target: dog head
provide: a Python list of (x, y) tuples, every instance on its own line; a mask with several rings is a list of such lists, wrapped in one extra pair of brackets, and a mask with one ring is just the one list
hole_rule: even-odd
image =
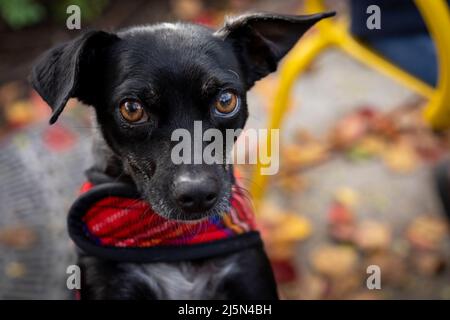
[[(166, 23), (126, 29), (115, 33), (91, 31), (71, 41), (62, 44), (46, 52), (34, 66), (31, 77), (32, 85), (54, 111), (49, 122), (54, 123), (62, 112), (69, 98), (74, 97), (86, 104), (94, 107), (101, 132), (107, 144), (121, 164), (126, 175), (130, 177), (145, 198), (160, 215), (173, 219), (195, 220), (228, 210), (233, 177), (230, 166), (224, 163), (202, 164), (175, 164), (171, 156), (175, 143), (172, 138), (173, 131), (181, 128), (190, 132), (195, 141), (195, 121), (201, 121), (201, 133), (213, 128), (225, 133), (226, 129), (242, 129), (247, 119), (246, 93), (257, 81), (275, 70), (279, 61), (308, 29), (318, 21), (333, 14), (327, 13), (306, 16), (295, 16), (268, 14), (247, 14), (228, 21), (218, 32), (199, 25), (180, 23)], [(193, 157), (199, 152), (194, 145), (189, 152)], [(200, 145), (205, 143), (200, 136)], [(225, 147), (223, 153), (230, 152)]]

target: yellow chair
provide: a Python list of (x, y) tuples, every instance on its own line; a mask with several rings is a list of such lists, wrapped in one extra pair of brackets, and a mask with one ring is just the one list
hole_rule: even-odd
[[(280, 79), (269, 118), (268, 129), (281, 128), (282, 121), (287, 109), (291, 90), (296, 80), (306, 69), (321, 51), (331, 46), (338, 48), (360, 62), (390, 77), (427, 99), (428, 102), (424, 110), (425, 119), (436, 129), (442, 129), (450, 126), (450, 38), (446, 32), (450, 32), (450, 16), (449, 9), (445, 0), (414, 0), (425, 22), (436, 47), (438, 64), (438, 82), (436, 88), (432, 87), (401, 69), (357, 41), (349, 32), (348, 23), (345, 18), (327, 19), (318, 23), (315, 32), (304, 38), (295, 46), (280, 67)], [(267, 185), (267, 176), (261, 175), (262, 164), (258, 162), (252, 177), (251, 192), (256, 206), (263, 195)], [(327, 11), (322, 0), (305, 0), (305, 13), (311, 13)], [(271, 141), (269, 133), (267, 144), (268, 150), (270, 150)]]

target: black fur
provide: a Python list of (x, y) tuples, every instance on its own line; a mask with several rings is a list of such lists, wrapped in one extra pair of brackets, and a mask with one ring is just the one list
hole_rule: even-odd
[[(174, 165), (169, 157), (174, 143), (170, 140), (173, 129), (184, 128), (192, 132), (194, 120), (202, 120), (203, 130), (214, 127), (220, 130), (244, 128), (247, 117), (246, 93), (255, 82), (275, 70), (279, 61), (314, 23), (333, 14), (321, 14), (306, 16), (292, 16), (268, 14), (247, 14), (227, 22), (223, 28), (215, 32), (205, 27), (182, 23), (134, 27), (114, 33), (91, 31), (78, 38), (49, 50), (33, 68), (31, 79), (33, 86), (54, 111), (49, 123), (54, 123), (62, 112), (68, 99), (74, 97), (94, 107), (101, 133), (98, 160), (88, 174), (93, 175), (97, 172), (134, 184), (158, 213), (168, 218), (190, 220), (209, 216), (228, 206), (233, 178), (232, 169), (224, 164)], [(234, 268), (215, 281), (212, 291), (202, 297), (215, 298), (257, 298), (272, 299), (277, 297), (275, 284), (266, 255), (262, 249), (249, 250), (220, 258), (190, 262), (189, 268), (180, 264), (181, 273), (190, 279), (189, 270), (200, 270), (194, 277), (205, 277), (205, 266), (218, 265), (224, 267), (228, 264), (234, 264)], [(169, 283), (154, 274), (155, 268), (136, 265), (126, 266), (89, 257), (79, 257), (85, 276), (83, 296), (87, 298), (113, 298), (122, 299), (145, 298), (173, 298), (174, 294), (164, 294), (164, 288), (157, 290), (148, 283)], [(188, 215), (179, 208), (173, 196), (174, 182), (181, 171), (196, 175), (206, 172), (218, 186), (218, 199), (214, 207), (196, 215)], [(222, 117), (212, 112), (212, 103), (222, 89), (232, 89), (242, 99), (239, 111), (231, 117)], [(149, 120), (139, 125), (131, 125), (122, 119), (117, 108), (125, 98), (140, 100), (149, 116)]]

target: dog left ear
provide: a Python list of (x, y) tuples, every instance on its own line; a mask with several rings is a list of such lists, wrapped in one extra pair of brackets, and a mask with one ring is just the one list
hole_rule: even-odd
[(241, 65), (242, 70), (245, 75), (248, 88), (252, 87), (256, 81), (276, 70), (278, 63), (293, 46), (304, 33), (317, 22), (324, 18), (334, 16), (335, 12), (324, 13), (309, 15), (281, 15), (261, 13), (247, 14), (228, 21), (225, 23), (224, 27), (217, 31), (215, 35), (231, 43)]
[(62, 44), (51, 49), (44, 53), (33, 67), (30, 78), (31, 83), (34, 88), (53, 110), (49, 123), (54, 124), (63, 110), (69, 98), (74, 97), (88, 104), (92, 104), (92, 100), (95, 95), (94, 89), (96, 78), (99, 72), (98, 66), (99, 62), (98, 56), (109, 44), (120, 39), (115, 34), (99, 31), (90, 31), (73, 40)]

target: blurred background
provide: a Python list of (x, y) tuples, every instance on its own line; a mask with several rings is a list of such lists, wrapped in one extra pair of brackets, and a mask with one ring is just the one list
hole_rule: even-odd
[[(319, 54), (292, 87), (287, 114), (281, 128), (281, 165), (279, 174), (271, 177), (258, 205), (260, 223), (282, 296), (287, 299), (450, 299), (450, 251), (447, 219), (436, 188), (436, 165), (448, 158), (450, 137), (447, 130), (434, 131), (423, 119), (424, 98), (396, 81), (353, 59), (345, 53), (332, 47)], [(191, 21), (214, 27), (221, 25), (225, 16), (247, 11), (269, 11), (281, 13), (301, 13), (305, 2), (297, 0), (230, 0), (226, 1), (196, 0), (149, 1), (87, 0), (54, 1), (46, 0), (0, 0), (0, 299), (64, 299), (73, 297), (66, 287), (66, 267), (75, 262), (74, 248), (66, 233), (65, 216), (84, 178), (84, 171), (91, 163), (91, 137), (94, 131), (90, 109), (71, 100), (67, 111), (54, 126), (48, 126), (50, 109), (30, 87), (27, 80), (31, 65), (38, 55), (55, 44), (74, 37), (90, 28), (112, 30), (132, 25), (166, 21)], [(431, 86), (435, 86), (438, 73), (434, 46), (413, 2), (409, 0), (382, 1), (339, 0), (326, 2), (327, 7), (338, 12), (339, 18), (350, 22), (349, 32), (362, 43)], [(278, 72), (259, 82), (248, 95), (250, 115), (246, 128), (266, 128), (281, 78)], [(373, 32), (367, 32), (367, 5), (377, 2), (382, 6), (382, 28)], [(66, 29), (67, 5), (78, 4), (81, 9), (81, 30)], [(378, 265), (381, 270), (381, 290), (369, 290), (366, 285), (368, 265)], [(246, 188), (255, 187), (249, 168), (242, 167)], [(312, 30), (304, 38), (313, 37), (317, 30)]]

